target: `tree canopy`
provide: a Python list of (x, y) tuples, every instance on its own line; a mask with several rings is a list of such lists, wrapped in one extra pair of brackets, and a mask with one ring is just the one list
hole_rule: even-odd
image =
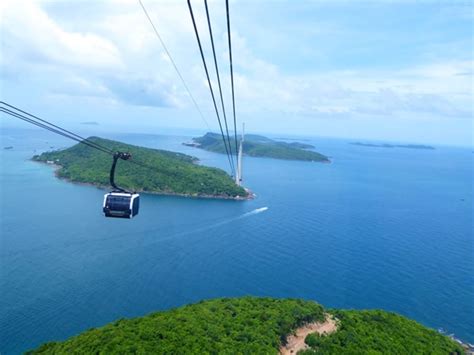
[[(203, 301), (167, 311), (154, 313), (140, 318), (119, 320), (97, 329), (91, 329), (66, 341), (46, 343), (28, 354), (225, 354), (276, 354), (288, 335), (304, 324), (315, 321), (324, 321), (327, 311), (320, 305), (314, 302), (295, 299), (283, 299), (244, 297), (242, 298), (225, 298)], [(304, 354), (462, 354), (462, 348), (449, 338), (397, 314), (377, 310), (373, 311), (353, 311), (335, 310), (330, 312), (338, 319), (338, 330), (327, 336), (308, 336), (305, 341), (312, 347)]]
[[(247, 192), (241, 187), (236, 185), (230, 176), (222, 170), (217, 168), (201, 166), (196, 164), (197, 158), (179, 153), (168, 151), (141, 147), (96, 137), (90, 137), (88, 140), (115, 151), (131, 152), (133, 159), (150, 167), (148, 168), (125, 161), (119, 160), (116, 169), (115, 180), (118, 186), (134, 191), (195, 196), (226, 197), (247, 196)], [(69, 148), (62, 150), (43, 153), (32, 158), (35, 160), (44, 162), (51, 161), (62, 167), (57, 171), (57, 176), (75, 182), (88, 183), (100, 186), (109, 186), (109, 175), (112, 159), (110, 155), (82, 144), (77, 144)]]

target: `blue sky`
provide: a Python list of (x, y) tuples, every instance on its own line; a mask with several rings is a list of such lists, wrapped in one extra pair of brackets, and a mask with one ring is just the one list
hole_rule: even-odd
[[(230, 2), (235, 68), (237, 117), (240, 122), (245, 121), (249, 132), (319, 136), (457, 145), (473, 145), (473, 5), (467, 1), (263, 1), (235, 0)], [(174, 128), (207, 130), (206, 125), (198, 114), (136, 0), (84, 1), (43, 1), (21, 2), (10, 0), (1, 3), (1, 98), (25, 108), (72, 129), (79, 129), (82, 122), (95, 121), (98, 132), (107, 130), (158, 133)], [(143, 1), (212, 129), (218, 128), (185, 1)], [(209, 1), (229, 117), (230, 115), (230, 89), (228, 68), (224, 1)], [(202, 1), (194, 0), (194, 7), (210, 67), (212, 63)], [(5, 127), (14, 124), (3, 116), (0, 121)]]

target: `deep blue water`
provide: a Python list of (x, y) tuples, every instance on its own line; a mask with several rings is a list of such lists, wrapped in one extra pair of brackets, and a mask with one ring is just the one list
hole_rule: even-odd
[[(389, 149), (354, 146), (343, 140), (309, 139), (319, 151), (332, 157), (332, 164), (283, 161), (258, 158), (244, 158), (244, 183), (259, 195), (254, 201), (242, 202), (142, 195), (140, 215), (134, 220), (107, 219), (102, 216), (101, 205), (104, 191), (93, 187), (74, 185), (55, 178), (51, 167), (27, 160), (37, 151), (72, 144), (47, 132), (27, 130), (2, 130), (0, 147), (12, 145), (14, 150), (0, 150), (1, 237), (0, 252), (0, 353), (16, 354), (51, 340), (58, 340), (123, 317), (134, 317), (211, 297), (251, 295), (313, 299), (329, 307), (358, 308), (381, 308), (398, 312), (436, 329), (441, 327), (463, 339), (474, 343), (473, 153), (470, 149), (439, 147), (435, 150)], [(226, 157), (180, 145), (190, 137), (138, 135), (118, 135), (110, 137), (137, 144), (180, 151), (198, 156), (203, 164), (225, 167)], [(260, 207), (269, 207), (265, 212), (255, 212)]]

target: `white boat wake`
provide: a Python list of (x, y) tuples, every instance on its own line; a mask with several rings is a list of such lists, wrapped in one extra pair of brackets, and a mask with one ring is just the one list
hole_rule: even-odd
[(236, 217), (230, 218), (226, 220), (205, 227), (204, 229), (208, 229), (213, 228), (227, 224), (244, 218), (254, 215), (264, 212), (268, 210), (268, 207), (261, 207), (245, 213)]
[(268, 207), (260, 207), (262, 208), (258, 208), (252, 211), (246, 213), (241, 216), (240, 217), (240, 218), (252, 215), (261, 213), (266, 211), (267, 209), (268, 211)]
[(161, 238), (159, 241), (161, 242), (168, 239), (175, 239), (178, 237), (182, 237), (191, 234), (199, 233), (213, 229), (239, 220), (253, 215), (259, 214), (268, 210), (268, 207), (261, 207), (245, 213), (236, 217), (233, 217), (216, 223), (199, 228), (194, 229), (191, 231), (187, 231), (182, 233), (178, 233), (174, 235), (167, 238)]

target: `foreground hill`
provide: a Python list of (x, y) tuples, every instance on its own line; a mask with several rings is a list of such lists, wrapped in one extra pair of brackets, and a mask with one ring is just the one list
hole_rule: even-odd
[[(231, 198), (244, 197), (248, 195), (244, 189), (236, 185), (229, 175), (220, 169), (196, 165), (197, 159), (187, 155), (179, 153), (136, 146), (91, 136), (88, 140), (116, 151), (128, 152), (132, 154), (132, 159), (153, 167), (152, 169), (123, 161), (118, 161), (115, 178), (117, 185), (131, 190), (144, 192), (193, 196)], [(51, 162), (62, 167), (57, 171), (57, 176), (74, 182), (87, 183), (105, 187), (109, 187), (109, 174), (112, 162), (111, 156), (82, 144), (78, 144), (64, 150), (43, 153), (33, 157), (33, 160), (44, 162)]]
[[(266, 137), (258, 135), (252, 135), (250, 134), (245, 136), (243, 151), (244, 155), (256, 157), (264, 157), (291, 160), (297, 160), (321, 162), (329, 162), (329, 158), (317, 152), (309, 150), (314, 148), (314, 146), (307, 144), (295, 142), (291, 143), (276, 141)], [(220, 153), (226, 153), (224, 144), (220, 135), (213, 133), (207, 133), (201, 137), (193, 138), (193, 143), (185, 143), (185, 145), (193, 146), (210, 151)], [(232, 146), (234, 150), (234, 142)]]
[[(123, 319), (97, 329), (91, 329), (66, 341), (46, 343), (29, 354), (129, 354), (133, 353), (146, 354), (277, 354), (281, 346), (295, 329), (309, 322), (323, 322), (327, 316), (322, 306), (314, 302), (292, 299), (280, 299), (246, 297), (231, 299), (220, 299), (205, 301), (164, 312), (153, 313), (144, 317), (127, 320)], [(448, 338), (413, 321), (392, 313), (381, 311), (331, 311), (337, 319), (339, 329), (327, 336), (306, 336), (306, 342), (312, 347), (304, 353), (339, 354), (343, 353), (356, 354), (462, 354), (462, 348)]]

